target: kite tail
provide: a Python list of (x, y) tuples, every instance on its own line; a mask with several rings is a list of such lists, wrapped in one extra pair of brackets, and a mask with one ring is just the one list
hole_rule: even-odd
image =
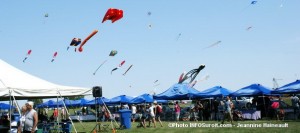
[(132, 65), (125, 71), (126, 72), (122, 75), (125, 76), (128, 71), (130, 70), (133, 65)]
[(118, 67), (114, 68), (111, 72), (112, 75), (112, 72), (118, 69)]
[(70, 47), (68, 45), (67, 50), (68, 51)]
[(25, 62), (27, 59), (27, 57), (25, 57), (23, 61), (25, 64)]
[(54, 62), (54, 59), (52, 59), (51, 62)]
[(96, 74), (98, 70), (107, 60), (104, 61), (104, 62), (100, 64), (100, 65), (95, 71), (93, 74), (93, 75), (97, 75)]

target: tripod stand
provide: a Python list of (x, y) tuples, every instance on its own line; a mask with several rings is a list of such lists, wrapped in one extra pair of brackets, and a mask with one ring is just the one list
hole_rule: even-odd
[[(102, 98), (101, 96), (100, 98), (103, 104), (103, 106), (108, 113), (110, 121), (110, 124), (108, 125), (104, 125), (99, 122), (98, 121), (98, 105), (97, 101), (98, 103), (98, 98), (95, 97), (95, 101), (96, 115), (96, 124), (94, 128), (92, 129), (91, 133), (103, 131), (105, 131), (111, 126), (112, 131), (113, 129), (113, 133), (116, 131), (113, 124), (111, 117), (112, 116), (110, 111), (107, 107), (105, 103)], [(116, 124), (119, 128), (119, 125), (115, 120), (114, 118), (115, 125)]]

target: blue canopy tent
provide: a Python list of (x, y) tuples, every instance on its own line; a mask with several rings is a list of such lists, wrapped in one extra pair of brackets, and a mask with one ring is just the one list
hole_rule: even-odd
[(41, 104), (39, 104), (38, 103), (37, 108), (42, 108), (55, 107), (57, 106), (57, 103), (56, 102), (52, 100), (49, 100)]
[(243, 96), (255, 96), (270, 95), (271, 93), (271, 89), (268, 88), (259, 84), (253, 84), (248, 86), (247, 86), (240, 89), (230, 94), (230, 96), (238, 97)]
[(129, 103), (132, 104), (147, 103), (153, 103), (154, 99), (153, 101), (153, 96), (149, 94), (143, 94), (141, 95), (136, 97), (132, 99)]
[(195, 96), (200, 97), (206, 98), (210, 97), (217, 97), (228, 96), (229, 94), (233, 92), (233, 91), (227, 89), (220, 86), (216, 86), (211, 88), (210, 88), (206, 90), (202, 91)]
[(131, 100), (134, 98), (129, 96), (124, 95), (120, 95), (120, 96), (115, 97), (111, 99), (110, 100), (110, 101), (105, 104), (121, 104), (126, 103), (127, 105), (130, 101)]
[(102, 105), (105, 103), (106, 104), (111, 100), (104, 97), (100, 97), (102, 98), (96, 98), (97, 102), (95, 102), (95, 99), (87, 102), (86, 105), (93, 105), (97, 104)]
[(89, 101), (83, 98), (82, 98), (78, 100), (74, 100), (64, 99), (64, 101), (66, 106), (85, 106), (88, 101), (89, 103)]
[(0, 109), (7, 109), (14, 108), (16, 107), (9, 105), (11, 104), (1, 103), (0, 104)]
[(297, 80), (293, 82), (285, 85), (270, 92), (273, 94), (295, 94), (300, 93), (300, 80)]
[(201, 92), (191, 87), (190, 86), (189, 84), (185, 83), (179, 84), (177, 83), (172, 86), (164, 92), (153, 96), (154, 99), (159, 100), (188, 100), (194, 98), (195, 98), (196, 93), (197, 94)]
[[(230, 96), (238, 97), (243, 96), (258, 96), (271, 95), (271, 89), (266, 87), (259, 84), (254, 84), (247, 86), (236, 91), (230, 94)], [(267, 104), (265, 98), (262, 99), (263, 105), (258, 107), (259, 106), (257, 106), (260, 111), (261, 109), (261, 114), (265, 114), (265, 116), (268, 116), (267, 111), (267, 106), (265, 106), (269, 103), (267, 101)]]

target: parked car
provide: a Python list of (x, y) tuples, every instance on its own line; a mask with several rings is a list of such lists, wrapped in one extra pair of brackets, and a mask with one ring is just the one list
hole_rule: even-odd
[(254, 97), (237, 97), (232, 100), (232, 101), (234, 105), (235, 108), (240, 109), (250, 109), (251, 107), (252, 102), (253, 98)]

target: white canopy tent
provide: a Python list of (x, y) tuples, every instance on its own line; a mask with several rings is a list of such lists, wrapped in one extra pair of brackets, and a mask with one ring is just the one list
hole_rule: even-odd
[[(13, 96), (18, 99), (35, 98), (48, 98), (62, 96), (74, 96), (91, 95), (92, 93), (92, 88), (87, 88), (75, 87), (59, 85), (55, 84), (39, 78), (35, 76), (31, 75), (12, 66), (0, 59), (0, 95), (1, 99), (4, 98), (9, 98), (10, 95)], [(11, 90), (11, 94), (9, 93)]]
[[(0, 100), (4, 100), (9, 99), (10, 103), (12, 99), (19, 99), (42, 98), (55, 98), (67, 96), (78, 96), (91, 95), (92, 93), (92, 88), (87, 88), (75, 87), (59, 85), (52, 83), (34, 76), (20, 70), (0, 59)], [(73, 127), (75, 130), (75, 132), (77, 132), (72, 120), (71, 120)], [(69, 114), (67, 110), (66, 110), (68, 114)], [(11, 126), (10, 129), (11, 131)]]

